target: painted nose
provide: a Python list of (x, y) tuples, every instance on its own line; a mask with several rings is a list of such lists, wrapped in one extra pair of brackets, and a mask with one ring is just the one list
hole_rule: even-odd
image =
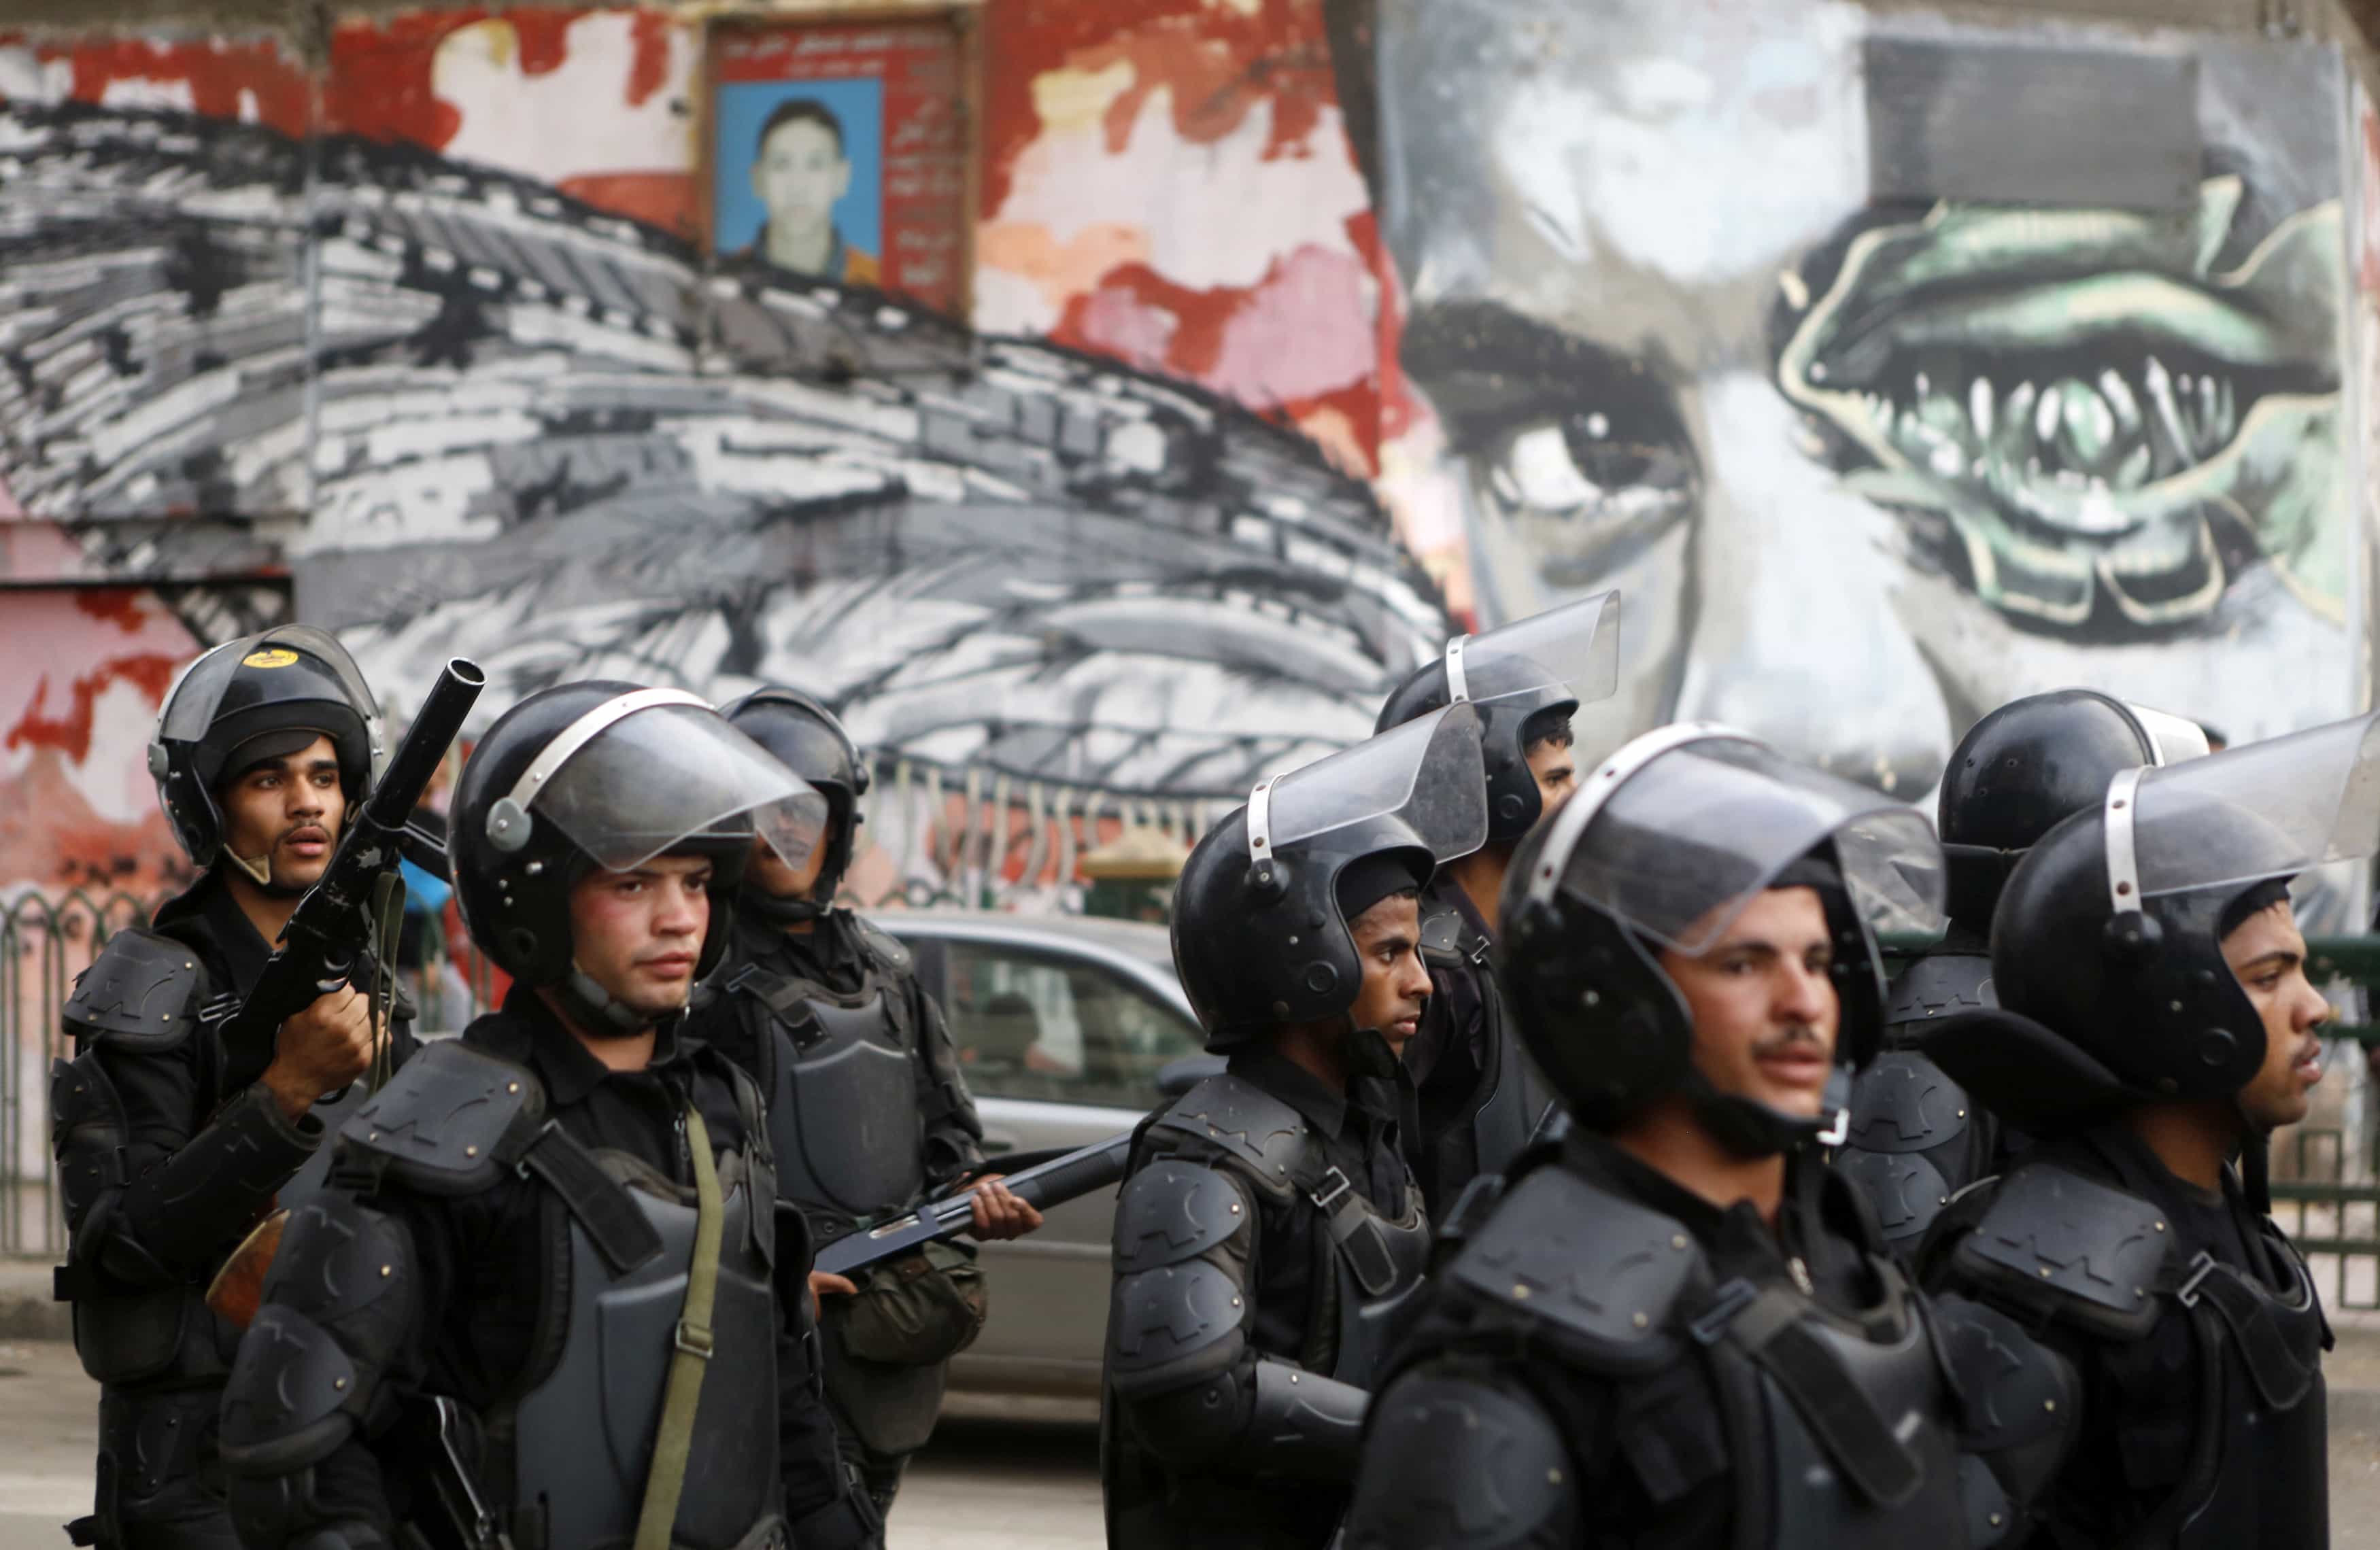
[(1942, 690), (1893, 608), (1900, 539), (1889, 515), (1846, 490), (1800, 446), (1797, 416), (1767, 379), (1746, 371), (1708, 381), (1699, 395), (1708, 480), (1696, 543), (1699, 614), (1680, 693), (1679, 718), (1718, 721), (1759, 735), (1790, 757), (1912, 801), (1936, 786), (1952, 741)]

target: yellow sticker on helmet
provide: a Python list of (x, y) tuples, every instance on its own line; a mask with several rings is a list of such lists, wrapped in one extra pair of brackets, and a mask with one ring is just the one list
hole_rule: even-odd
[(264, 669), (281, 668), (296, 664), (299, 660), (298, 653), (285, 648), (269, 648), (252, 652), (242, 659), (242, 666)]

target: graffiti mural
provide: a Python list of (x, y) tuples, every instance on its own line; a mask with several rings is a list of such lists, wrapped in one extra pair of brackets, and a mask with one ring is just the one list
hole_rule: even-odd
[[(639, 16), (541, 17), (533, 29), (504, 18), (341, 29), (328, 79), (373, 82), (351, 100), (332, 92), (314, 134), (168, 108), (122, 109), (58, 91), (8, 101), (0, 129), (20, 173), (0, 188), (0, 231), (64, 253), (59, 212), (72, 212), (73, 266), (11, 324), (10, 360), (39, 364), (76, 348), (62, 418), (0, 444), (0, 472), (31, 509), (65, 519), (136, 488), (153, 512), (307, 513), (273, 531), (305, 617), (337, 628), (398, 713), (447, 654), (471, 654), (492, 671), (489, 714), (543, 684), (601, 673), (729, 696), (765, 677), (808, 685), (846, 709), (859, 738), (914, 778), (873, 816), (879, 840), (907, 830), (941, 866), (1061, 881), (1059, 858), (1134, 819), (1187, 830), (1196, 805), (1364, 734), (1384, 686), (1444, 636), (1446, 614), (1367, 490), (1300, 435), (1192, 385), (1033, 339), (990, 336), (876, 290), (705, 265), (668, 201), (694, 151), (676, 115), (651, 115), (649, 137), (612, 136), (613, 170), (549, 150), (600, 81), (634, 115), (695, 50)], [(123, 252), (148, 265), (133, 287), (163, 322), (110, 345), (115, 294), (67, 272), (115, 265)], [(142, 347), (178, 328), (175, 369), (208, 386), (164, 409), (127, 370), (152, 369)], [(200, 224), (164, 241), (152, 227), (169, 203)], [(219, 289), (189, 282), (259, 251)], [(227, 297), (270, 326), (223, 327)], [(569, 92), (516, 88), (566, 73)], [(480, 114), (500, 115), (505, 138), (476, 131)]]
[[(1670, 717), (1708, 717), (1755, 728), (1794, 753), (1913, 798), (1930, 789), (1955, 734), (1983, 710), (2022, 693), (2079, 681), (2202, 718), (2240, 741), (2337, 717), (2355, 707), (2362, 647), (2339, 415), (2346, 299), (2340, 63), (2329, 51), (2252, 39), (2167, 38), (2146, 46), (2192, 57), (2201, 143), (2194, 197), (2175, 210), (1869, 200), (1869, 115), (1890, 108), (1868, 43), (1899, 27), (1950, 57), (2010, 34), (1881, 18), (1849, 5), (1331, 1), (1336, 62), (1388, 244), (1409, 295), (1401, 364), (1444, 429), (1483, 614), (1503, 619), (1615, 582), (1630, 596), (1623, 695), (1599, 710), (1601, 741)], [(2141, 43), (2037, 29), (2076, 68)]]

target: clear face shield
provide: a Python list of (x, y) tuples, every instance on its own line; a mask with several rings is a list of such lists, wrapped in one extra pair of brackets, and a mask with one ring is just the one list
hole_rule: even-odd
[(827, 798), (694, 696), (674, 690), (645, 690), (620, 696), (586, 714), (549, 745), (487, 818), (491, 841), (500, 848), (516, 848), (527, 842), (530, 817), (552, 823), (599, 865), (613, 871), (629, 871), (655, 856), (692, 842), (761, 840), (789, 867), (802, 866), (822, 837), (828, 812)]
[(1259, 784), (1250, 793), (1246, 817), (1251, 861), (1262, 861), (1286, 849), (1325, 842), (1333, 834), (1392, 819), (1402, 823), (1440, 865), (1477, 850), (1486, 841), (1488, 818), (1478, 712), (1460, 703), (1405, 722), (1362, 743)]
[(1561, 891), (1672, 950), (1697, 957), (1720, 938), (1742, 909), (1791, 863), (1830, 840), (1851, 900), (1871, 931), (1939, 930), (1946, 874), (1939, 844), (1922, 815), (1865, 787), (1795, 764), (1744, 735), (1711, 726), (1680, 726), (1640, 737), (1583, 782), (1581, 792), (1559, 811), (1530, 883), (1531, 897), (1547, 902)]
[(2168, 766), (2125, 771), (2111, 784), (2105, 802), (2109, 896), (2115, 914), (2140, 910), (2144, 901), (2168, 895), (2246, 886), (2264, 879), (2289, 878), (2328, 864), (2360, 860), (2380, 849), (2380, 711)]
[(1448, 644), (1445, 660), (1451, 699), (1486, 704), (1500, 699), (1559, 690), (1583, 705), (1610, 696), (1617, 685), (1621, 597), (1615, 590), (1595, 594), (1475, 636), (1460, 636)]

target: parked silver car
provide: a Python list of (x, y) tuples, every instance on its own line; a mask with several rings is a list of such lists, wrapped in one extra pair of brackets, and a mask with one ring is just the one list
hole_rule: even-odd
[[(990, 1160), (1076, 1148), (1132, 1128), (1160, 1101), (1160, 1069), (1199, 1053), (1202, 1038), (1173, 969), (1168, 936), (1162, 927), (1094, 918), (962, 911), (885, 911), (869, 916), (912, 949), (924, 984), (943, 1009), (982, 1121)], [(985, 1245), (981, 1257), (990, 1286), (990, 1317), (975, 1344), (953, 1363), (953, 1390), (1081, 1398), (1098, 1393), (1111, 1279), (1110, 1248), (1115, 1190), (1111, 1187), (1051, 1210), (1041, 1230), (1017, 1241)]]

